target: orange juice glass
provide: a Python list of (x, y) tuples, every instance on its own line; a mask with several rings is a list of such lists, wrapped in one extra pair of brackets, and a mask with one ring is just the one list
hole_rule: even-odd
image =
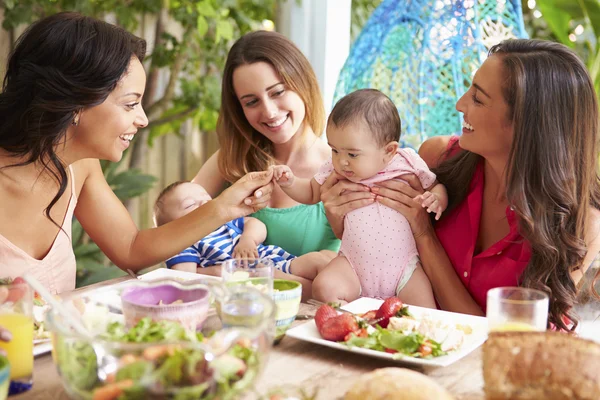
[(9, 395), (21, 393), (30, 389), (32, 385), (33, 359), (33, 290), (26, 283), (0, 285), (0, 299), (4, 299), (0, 307), (0, 326), (12, 332), (12, 339), (8, 342), (0, 341), (0, 347), (6, 351), (10, 366), (10, 384)]
[(547, 294), (539, 290), (516, 287), (498, 287), (488, 291), (487, 298), (486, 316), (488, 321), (488, 328), (490, 332), (495, 331), (545, 331), (547, 326), (549, 302), (549, 298)]

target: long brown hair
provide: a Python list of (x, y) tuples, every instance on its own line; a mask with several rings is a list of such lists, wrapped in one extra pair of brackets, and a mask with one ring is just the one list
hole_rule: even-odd
[(75, 116), (80, 110), (102, 104), (127, 72), (132, 56), (144, 61), (146, 42), (117, 26), (73, 12), (64, 12), (49, 16), (34, 23), (21, 35), (9, 59), (0, 100), (0, 147), (16, 158), (23, 157), (25, 161), (4, 167), (16, 167), (40, 162), (44, 168), (59, 183), (59, 190), (45, 210), (45, 215), (56, 225), (60, 227), (50, 216), (50, 212), (67, 188), (68, 179), (65, 166), (54, 150), (63, 141), (68, 128), (74, 121)]
[(261, 62), (269, 63), (280, 76), (287, 89), (297, 93), (304, 103), (306, 108), (304, 123), (308, 123), (315, 135), (320, 136), (324, 126), (325, 115), (323, 103), (316, 77), (310, 63), (298, 48), (288, 39), (279, 33), (266, 31), (256, 31), (243, 36), (230, 49), (224, 70), (221, 106), (217, 127), (220, 149), (218, 164), (221, 175), (230, 182), (236, 181), (248, 172), (266, 170), (274, 161), (272, 143), (249, 124), (233, 88), (233, 73), (239, 66)]
[[(577, 324), (576, 316), (572, 314), (572, 307), (576, 300), (577, 289), (571, 277), (572, 272), (581, 268), (587, 251), (585, 235), (589, 222), (591, 208), (600, 209), (600, 188), (598, 174), (598, 105), (594, 87), (586, 68), (573, 51), (563, 45), (548, 41), (518, 39), (505, 41), (491, 48), (489, 54), (501, 57), (505, 76), (503, 95), (509, 107), (509, 116), (514, 128), (514, 137), (507, 165), (506, 182), (506, 198), (518, 217), (520, 234), (531, 244), (532, 256), (520, 279), (520, 286), (541, 289), (550, 295), (549, 321), (562, 329), (574, 329)], [(481, 157), (468, 151), (463, 151), (441, 164), (436, 171), (441, 182), (447, 185), (452, 207), (464, 200), (474, 170)], [(563, 314), (576, 323), (569, 328), (562, 319)]]

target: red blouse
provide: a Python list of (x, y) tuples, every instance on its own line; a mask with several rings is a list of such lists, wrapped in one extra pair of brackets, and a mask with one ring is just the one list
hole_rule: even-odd
[[(466, 199), (435, 224), (434, 228), (438, 238), (445, 250), (456, 272), (469, 292), (485, 313), (487, 292), (491, 288), (503, 286), (517, 286), (519, 278), (527, 265), (531, 255), (530, 245), (519, 234), (516, 216), (513, 210), (507, 207), (506, 215), (511, 231), (502, 239), (480, 253), (475, 254), (475, 250), (479, 229), (482, 207), (484, 181), (483, 162), (477, 164)], [(450, 146), (459, 139), (451, 138)]]

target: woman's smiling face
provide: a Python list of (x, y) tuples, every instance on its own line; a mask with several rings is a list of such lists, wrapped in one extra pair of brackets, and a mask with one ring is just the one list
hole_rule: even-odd
[(502, 61), (501, 55), (492, 55), (484, 62), (475, 75), (471, 87), (457, 102), (456, 109), (464, 115), (462, 134), (459, 141), (461, 148), (486, 157), (506, 157), (510, 152), (513, 139), (513, 127), (509, 117), (509, 107), (505, 100), (503, 93), (503, 83), (505, 79), (505, 73)]
[(148, 125), (148, 120), (140, 103), (145, 89), (146, 75), (142, 65), (136, 57), (132, 57), (128, 69), (117, 85), (104, 102), (96, 106), (85, 109), (76, 118), (78, 124), (70, 128), (65, 145), (69, 146), (70, 152), (76, 154), (76, 159), (87, 158), (96, 158), (115, 162), (119, 161), (136, 133), (140, 129)]
[(233, 72), (233, 86), (237, 97), (242, 107), (245, 116), (250, 125), (257, 131), (275, 144), (287, 143), (302, 127), (305, 117), (305, 104), (297, 93), (288, 88), (271, 64), (264, 62), (255, 62), (257, 63), (242, 65)]

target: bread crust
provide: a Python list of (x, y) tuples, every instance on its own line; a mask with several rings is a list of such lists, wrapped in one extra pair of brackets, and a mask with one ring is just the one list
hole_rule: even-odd
[(388, 367), (390, 368), (385, 368), (377, 369), (360, 377), (345, 395), (344, 400), (444, 400), (455, 400), (445, 389), (432, 379), (423, 374), (409, 369)]
[(484, 345), (482, 355), (486, 400), (535, 400), (539, 399), (554, 400), (600, 400), (600, 345), (592, 341), (578, 338), (567, 333), (550, 332), (492, 332)]

